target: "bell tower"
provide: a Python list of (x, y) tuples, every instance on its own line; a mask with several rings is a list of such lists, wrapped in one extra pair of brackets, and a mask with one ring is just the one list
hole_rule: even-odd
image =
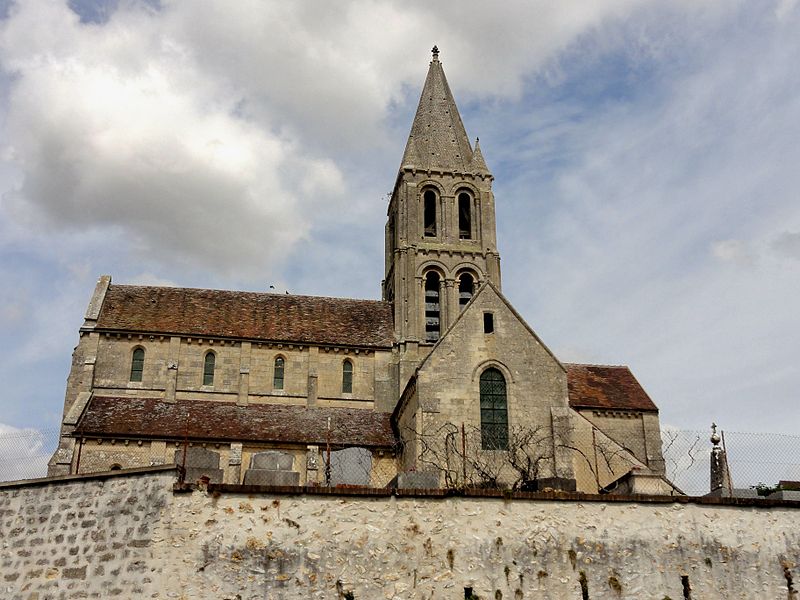
[(477, 139), (474, 148), (470, 143), (440, 62), (438, 48), (434, 46), (427, 76), (388, 207), (385, 253), (385, 278), (383, 282), (383, 299), (394, 303), (394, 329), (402, 352), (408, 361), (421, 360), (454, 320), (480, 285), (488, 280), (500, 289), (500, 262), (496, 242), (495, 209), (491, 186), (493, 178), (483, 158)]

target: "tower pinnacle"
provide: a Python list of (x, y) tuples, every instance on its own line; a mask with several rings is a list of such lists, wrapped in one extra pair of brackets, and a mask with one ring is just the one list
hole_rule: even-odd
[(432, 49), (432, 53), (433, 57), (432, 59), (434, 62), (438, 62), (439, 50), (437, 45), (434, 45)]

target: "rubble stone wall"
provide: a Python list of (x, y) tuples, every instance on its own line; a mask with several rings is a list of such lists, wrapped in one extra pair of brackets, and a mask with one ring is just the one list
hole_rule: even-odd
[(189, 492), (173, 494), (171, 470), (0, 488), (0, 595), (4, 598), (145, 598), (296, 599), (464, 598), (471, 588), (472, 598), (491, 599), (739, 599), (796, 597), (800, 582), (800, 508), (741, 506), (683, 503), (585, 502), (561, 500), (511, 500), (500, 498), (452, 498), (344, 496)]

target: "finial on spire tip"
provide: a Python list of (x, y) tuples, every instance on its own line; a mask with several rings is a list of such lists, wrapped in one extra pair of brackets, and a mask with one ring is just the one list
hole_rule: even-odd
[(439, 50), (437, 45), (434, 45), (432, 49), (433, 60), (438, 62)]

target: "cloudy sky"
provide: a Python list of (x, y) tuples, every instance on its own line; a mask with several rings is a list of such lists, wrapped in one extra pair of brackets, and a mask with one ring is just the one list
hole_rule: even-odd
[(504, 292), (558, 356), (568, 361), (629, 365), (661, 409), (663, 424), (705, 430), (713, 419), (728, 430), (796, 433), (800, 418), (800, 37), (800, 8), (794, 0), (551, 1), (459, 2), (419, 3), (365, 0), (332, 3), (270, 0), (229, 2), (0, 0), (0, 399), (0, 431), (58, 426), (72, 347), (97, 276), (111, 273), (115, 282), (258, 290), (369, 298), (379, 297), (386, 206), (434, 43), (441, 49), (441, 58), (470, 136), (480, 136), (484, 155), (494, 175)]

